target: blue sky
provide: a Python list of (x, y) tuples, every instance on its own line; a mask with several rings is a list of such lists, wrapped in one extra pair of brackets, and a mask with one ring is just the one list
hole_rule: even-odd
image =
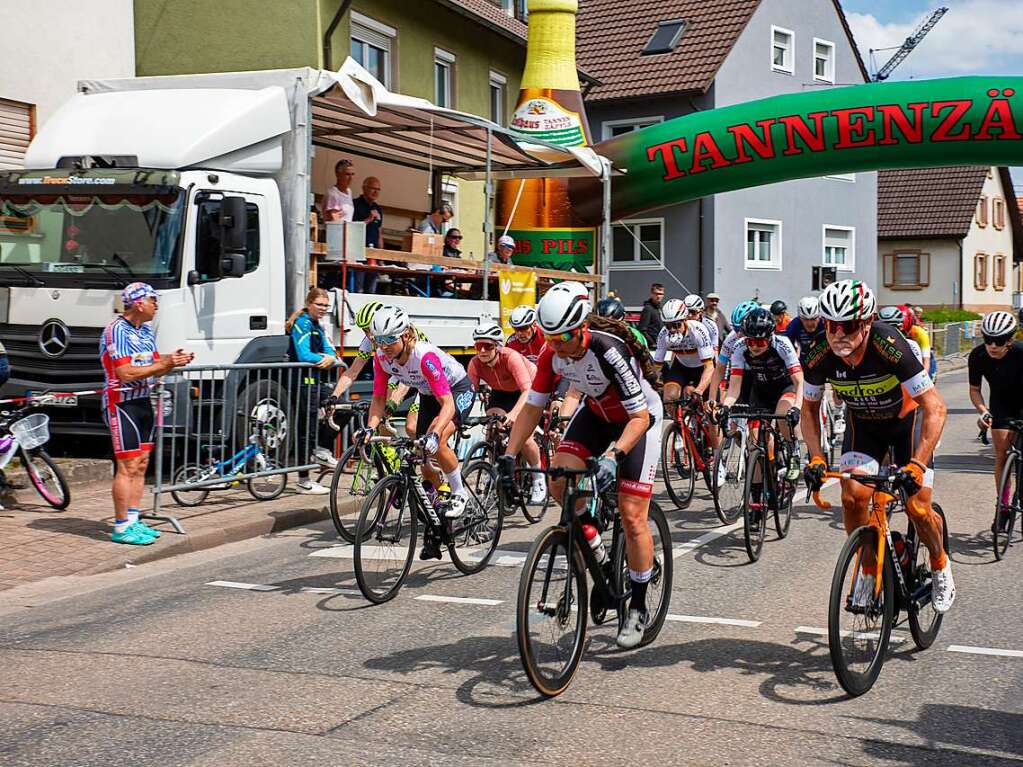
[[(1023, 0), (841, 0), (867, 67), (873, 71), (869, 49), (897, 46), (938, 6), (947, 6), (949, 10), (927, 37), (891, 76), (890, 80), (901, 80), (973, 74), (1023, 74)], [(1018, 195), (1023, 196), (1023, 168), (1013, 168), (1013, 176)], [(885, 51), (876, 53), (876, 66), (882, 66), (895, 51)]]

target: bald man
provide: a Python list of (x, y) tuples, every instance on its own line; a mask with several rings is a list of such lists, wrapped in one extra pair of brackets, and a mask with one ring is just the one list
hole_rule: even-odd
[[(377, 201), (381, 191), (381, 184), (378, 178), (371, 176), (365, 178), (362, 184), (362, 194), (354, 200), (354, 213), (353, 220), (366, 223), (366, 246), (372, 248), (383, 249), (382, 227), (383, 219), (383, 211)], [(370, 272), (357, 271), (355, 275), (355, 292), (371, 294), (376, 292), (378, 275)], [(367, 259), (370, 264), (376, 263), (374, 259)]]

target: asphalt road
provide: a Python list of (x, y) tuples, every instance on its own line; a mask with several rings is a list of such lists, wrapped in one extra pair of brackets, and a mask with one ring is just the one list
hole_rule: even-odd
[(724, 532), (703, 495), (686, 511), (669, 513), (677, 555), (670, 620), (654, 645), (631, 653), (616, 650), (612, 626), (590, 628), (588, 649), (572, 686), (557, 700), (538, 700), (521, 669), (513, 633), (518, 557), (541, 528), (510, 519), (501, 546), (503, 564), (463, 578), (447, 563), (416, 564), (403, 592), (390, 604), (372, 608), (357, 594), (351, 562), (327, 525), (320, 525), (76, 582), (73, 591), (38, 598), (32, 609), (0, 604), (0, 765), (209, 765), (428, 764), (1003, 765), (1023, 763), (1023, 613), (1017, 584), (1023, 545), (995, 564), (988, 531), (993, 490), (990, 452), (978, 444), (962, 371), (940, 381), (952, 413), (939, 451), (936, 494), (949, 515), (958, 599), (932, 649), (915, 653), (909, 641), (893, 650), (873, 691), (851, 701), (835, 683), (824, 633), (830, 577), (843, 540), (837, 514), (799, 505), (787, 540), (768, 539), (761, 561), (748, 565), (739, 530)]

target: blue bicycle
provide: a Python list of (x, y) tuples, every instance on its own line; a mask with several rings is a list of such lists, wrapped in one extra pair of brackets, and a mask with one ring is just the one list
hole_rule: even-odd
[[(225, 460), (215, 460), (214, 455), (223, 449), (223, 445), (207, 445), (203, 448), (210, 456), (207, 464), (187, 463), (182, 465), (174, 475), (173, 485), (179, 489), (171, 490), (171, 495), (180, 506), (196, 507), (205, 501), (211, 491), (229, 490), (237, 487), (244, 480), (235, 478), (239, 475), (256, 474), (245, 480), (249, 493), (257, 500), (268, 501), (279, 497), (287, 487), (287, 473), (271, 473), (280, 469), (280, 465), (263, 450), (270, 432), (274, 432), (274, 425), (254, 417), (248, 419), (255, 427), (244, 448)], [(221, 479), (225, 481), (205, 484), (215, 479)], [(187, 485), (201, 485), (193, 489), (187, 489)]]

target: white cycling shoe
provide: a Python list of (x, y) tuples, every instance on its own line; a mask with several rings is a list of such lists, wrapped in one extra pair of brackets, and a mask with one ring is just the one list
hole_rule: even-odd
[(932, 587), (931, 602), (935, 611), (940, 614), (946, 613), (954, 603), (956, 595), (956, 591), (951, 569), (951, 562), (947, 557), (945, 568), (932, 572)]
[(627, 617), (623, 626), (616, 639), (617, 646), (622, 649), (632, 649), (638, 646), (642, 642), (645, 631), (649, 621), (649, 612), (629, 609)]
[(542, 505), (545, 501), (547, 497), (547, 488), (543, 477), (539, 475), (535, 475), (536, 477), (533, 482), (528, 501), (529, 505)]
[(454, 494), (444, 502), (445, 508), (444, 517), (448, 519), (456, 519), (462, 516), (466, 507), (467, 499), (465, 495), (459, 494)]

